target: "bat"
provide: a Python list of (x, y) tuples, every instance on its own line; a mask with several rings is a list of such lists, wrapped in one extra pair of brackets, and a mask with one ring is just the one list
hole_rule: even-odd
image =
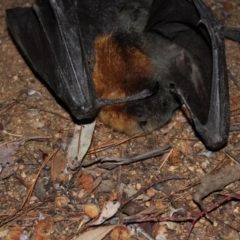
[(7, 10), (7, 25), (11, 35), (25, 58), (35, 72), (53, 91), (57, 98), (61, 99), (74, 118), (78, 120), (94, 118), (98, 113), (101, 120), (115, 129), (131, 136), (140, 132), (150, 132), (159, 128), (169, 121), (174, 111), (184, 103), (190, 113), (192, 122), (197, 133), (205, 146), (211, 149), (218, 149), (226, 144), (229, 131), (229, 104), (227, 71), (225, 59), (224, 36), (237, 41), (240, 37), (238, 29), (224, 28), (206, 7), (201, 0), (140, 0), (132, 2), (125, 0), (36, 0), (31, 8), (16, 8)]

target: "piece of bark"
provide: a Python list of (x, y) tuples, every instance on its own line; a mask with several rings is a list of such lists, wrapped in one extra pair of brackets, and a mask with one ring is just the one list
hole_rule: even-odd
[(222, 190), (224, 187), (235, 181), (240, 179), (240, 164), (235, 164), (237, 165), (227, 167), (221, 171), (215, 174), (206, 176), (205, 178), (201, 179), (200, 184), (196, 187), (194, 197), (193, 196), (194, 201), (200, 205), (203, 210), (202, 203), (202, 199), (209, 195), (209, 194), (213, 192)]

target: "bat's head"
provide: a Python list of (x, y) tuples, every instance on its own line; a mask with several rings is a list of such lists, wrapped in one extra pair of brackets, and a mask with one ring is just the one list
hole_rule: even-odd
[(146, 132), (151, 132), (161, 127), (165, 124), (170, 120), (173, 113), (179, 106), (179, 104), (175, 97), (169, 90), (164, 88), (163, 84), (159, 83), (159, 91), (153, 95), (145, 99), (132, 102), (125, 103), (125, 109), (127, 116), (131, 117), (137, 121), (138, 128), (137, 132), (127, 133), (127, 134), (131, 135), (139, 133), (139, 130)]
[(116, 32), (124, 33), (124, 32), (128, 33), (132, 32), (139, 33), (143, 32), (147, 23), (148, 17), (148, 10), (145, 8), (139, 3), (134, 2), (126, 5), (122, 10), (119, 15), (117, 19), (116, 26)]

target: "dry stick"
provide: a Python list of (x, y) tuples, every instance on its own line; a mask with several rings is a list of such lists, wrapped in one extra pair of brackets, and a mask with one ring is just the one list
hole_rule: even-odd
[[(102, 144), (98, 146), (95, 146), (89, 149), (88, 154), (92, 154), (95, 153), (100, 152), (109, 148), (112, 147), (119, 145), (128, 141), (135, 138), (141, 137), (147, 135), (145, 134), (141, 133), (136, 135), (135, 136), (126, 138), (118, 141), (114, 143), (108, 144)], [(108, 142), (111, 140), (106, 141)]]
[(165, 164), (169, 158), (169, 157), (172, 153), (173, 149), (171, 149), (171, 150), (167, 155), (160, 166), (159, 169), (162, 169)]
[(15, 134), (7, 132), (7, 130), (2, 130), (2, 133), (6, 135), (20, 138), (24, 136), (23, 135), (17, 134)]
[(233, 154), (228, 150), (225, 151), (225, 152), (231, 160), (237, 163), (240, 163), (240, 158), (239, 158)]
[(178, 137), (172, 136), (174, 137), (168, 137), (171, 139), (175, 139), (189, 141), (187, 142), (192, 141), (199, 141), (199, 138), (192, 138), (182, 137)]
[(233, 194), (227, 196), (215, 203), (210, 205), (210, 206), (203, 211), (202, 211), (195, 216), (193, 217), (145, 217), (147, 218), (143, 217), (139, 218), (139, 216), (127, 217), (124, 218), (124, 223), (126, 224), (133, 223), (152, 222), (172, 221), (175, 222), (192, 222), (185, 239), (188, 240), (193, 229), (195, 224), (206, 214), (211, 212), (215, 209), (227, 202), (233, 199), (237, 199), (240, 200), (240, 195), (238, 194)]
[(27, 184), (23, 178), (19, 175), (15, 173), (14, 175), (15, 179), (19, 181), (21, 185), (23, 185), (26, 189), (27, 187), (27, 189), (31, 186)]
[(204, 207), (202, 203), (202, 200), (207, 196), (213, 192), (222, 190), (224, 187), (235, 181), (240, 179), (240, 165), (238, 164), (233, 165), (235, 166), (229, 166), (225, 168), (219, 172), (211, 175), (209, 175), (200, 180), (200, 184), (196, 187), (194, 196), (193, 197), (194, 201), (199, 204), (199, 206), (203, 209), (205, 208)]
[(17, 101), (18, 103), (26, 106), (31, 107), (44, 112), (49, 113), (53, 115), (55, 115), (66, 120), (69, 120), (70, 122), (71, 118), (70, 117), (66, 117), (58, 113), (48, 110), (41, 108), (37, 106), (37, 107), (33, 105), (19, 101)]
[(53, 188), (54, 196), (54, 212), (56, 212), (56, 197), (55, 199), (56, 194), (56, 190), (55, 185), (53, 179), (54, 163), (53, 165), (54, 161), (51, 161), (51, 166), (50, 175), (51, 183)]
[(131, 157), (122, 158), (108, 157), (99, 157), (92, 161), (88, 163), (82, 163), (82, 167), (87, 167), (97, 163), (100, 163), (103, 164), (99, 167), (107, 169), (112, 169), (120, 165), (128, 164), (143, 160), (158, 156), (163, 154), (167, 152), (169, 152), (170, 145), (168, 145), (160, 149), (151, 151), (148, 152), (143, 154)]
[(239, 131), (240, 131), (240, 125), (238, 124), (239, 125), (234, 125), (230, 126), (230, 132)]
[(35, 205), (25, 209), (20, 209), (19, 211), (19, 209), (12, 214), (10, 214), (2, 220), (2, 218), (0, 222), (0, 227), (1, 227), (10, 222), (21, 216), (27, 212), (29, 212), (36, 208), (41, 206), (45, 204), (53, 198), (51, 197), (50, 197), (43, 202), (36, 204)]
[(45, 160), (40, 168), (38, 172), (35, 180), (29, 189), (27, 195), (22, 204), (21, 209), (23, 208), (29, 198), (29, 197), (31, 194), (33, 190), (39, 176), (42, 170), (52, 158), (53, 157), (56, 155), (59, 150), (58, 148), (57, 150), (56, 150), (47, 158)]
[(235, 112), (239, 111), (240, 109), (239, 105), (238, 107), (237, 105), (236, 107), (231, 109), (230, 111), (231, 113), (231, 117), (232, 115), (232, 113)]
[(190, 237), (190, 235), (193, 229), (195, 224), (200, 220), (200, 218), (208, 213), (209, 213), (220, 206), (224, 203), (225, 203), (235, 198), (240, 199), (240, 195), (236, 194), (237, 195), (232, 195), (226, 196), (226, 197), (211, 205), (206, 209), (198, 214), (195, 218), (191, 225), (191, 226), (185, 239), (188, 240)]
[[(101, 148), (101, 146), (107, 145), (105, 146), (111, 145), (108, 143), (110, 143), (116, 138), (113, 138), (106, 140), (97, 146), (94, 145), (93, 147), (92, 145), (88, 152), (90, 151), (90, 153), (95, 153), (96, 150), (100, 148)], [(97, 123), (96, 124), (97, 126)]]
[[(116, 190), (118, 193), (118, 200), (121, 204), (122, 198), (122, 193), (120, 191), (120, 187), (122, 172), (122, 166), (120, 166), (122, 165), (118, 166), (117, 181), (117, 186)], [(123, 216), (122, 212), (118, 211), (119, 220), (119, 224), (123, 224)]]
[(13, 101), (15, 102), (11, 103), (8, 105), (4, 107), (0, 110), (0, 115), (7, 111), (11, 108), (17, 104), (17, 101)]
[[(200, 184), (196, 187), (194, 196), (193, 198), (196, 203), (198, 203), (201, 208), (204, 209), (202, 202), (203, 199), (207, 196), (213, 192), (221, 190), (226, 186), (231, 183), (235, 181), (240, 179), (240, 174), (239, 176), (240, 170), (240, 165), (238, 164), (233, 165), (235, 166), (229, 166), (216, 173), (212, 174), (210, 174), (202, 179), (201, 178)], [(232, 159), (230, 160), (236, 160), (234, 161), (240, 160), (235, 157), (231, 152), (227, 151), (226, 150), (226, 155)]]
[(32, 141), (37, 140), (35, 141), (42, 139), (49, 139), (52, 137), (48, 136), (41, 136), (37, 137), (29, 137), (24, 139), (24, 138), (16, 140), (12, 140), (10, 141), (4, 142), (1, 144), (0, 145), (1, 146), (11, 143), (16, 142), (23, 141), (24, 143), (24, 144), (29, 141)]
[(148, 189), (153, 186), (162, 182), (168, 181), (171, 180), (179, 180), (188, 179), (188, 177), (172, 176), (168, 177), (163, 177), (159, 179), (153, 179), (153, 181), (140, 189), (140, 190), (131, 196), (127, 198), (126, 198), (122, 201), (121, 206), (122, 207), (135, 198), (140, 195)]
[(226, 225), (226, 226), (235, 231), (239, 233), (240, 231), (240, 229), (238, 229), (234, 227), (222, 220), (215, 217), (214, 218), (214, 219), (222, 224)]
[(71, 120), (71, 118), (70, 117), (66, 117), (58, 113), (52, 111), (46, 110), (42, 108), (38, 108), (40, 107), (38, 105), (37, 107), (31, 104), (29, 104), (22, 101), (24, 100), (12, 99), (13, 102), (8, 105), (2, 109), (1, 108), (0, 115), (5, 112), (11, 108), (15, 105), (18, 104), (22, 104), (22, 105), (30, 107), (35, 108), (41, 111), (55, 115), (67, 120)]
[[(77, 155), (78, 157), (80, 152), (81, 148), (80, 150), (81, 142), (81, 138), (83, 126), (81, 124), (81, 126), (78, 136), (78, 142), (77, 151)], [(77, 160), (79, 160), (78, 158)], [(82, 160), (81, 161), (82, 163)]]

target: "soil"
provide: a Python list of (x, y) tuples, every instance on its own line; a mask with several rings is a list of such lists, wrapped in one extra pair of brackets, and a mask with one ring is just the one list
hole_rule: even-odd
[[(74, 124), (66, 110), (60, 106), (46, 86), (33, 74), (14, 44), (8, 33), (5, 18), (5, 10), (14, 7), (29, 7), (34, 2), (29, 0), (0, 0), (0, 146), (9, 147), (14, 160), (14, 166), (13, 173), (0, 181), (0, 239), (20, 239), (18, 234), (23, 234), (32, 239), (74, 239), (88, 228), (84, 220), (87, 216), (91, 219), (96, 219), (85, 208), (91, 204), (102, 211), (108, 200), (121, 201), (139, 191), (139, 197), (131, 200), (117, 213), (118, 221), (123, 227), (123, 220), (127, 216), (132, 216), (144, 210), (149, 211), (138, 216), (140, 222), (138, 226), (146, 233), (153, 238), (160, 232), (168, 239), (185, 239), (188, 233), (191, 232), (189, 239), (240, 239), (239, 215), (240, 205), (237, 197), (218, 205), (205, 217), (200, 217), (194, 226), (186, 218), (196, 217), (202, 211), (193, 200), (194, 188), (204, 176), (218, 172), (227, 167), (236, 164), (226, 153), (226, 149), (237, 157), (240, 153), (240, 136), (238, 130), (230, 132), (228, 143), (226, 147), (216, 152), (209, 152), (205, 148), (180, 110), (176, 111), (170, 122), (161, 129), (152, 133), (130, 138), (105, 126), (97, 119), (96, 127), (93, 137), (92, 144), (84, 162), (89, 162), (101, 156), (122, 158), (142, 154), (171, 144), (171, 152), (160, 156), (109, 170), (101, 169), (95, 165), (79, 170), (72, 171), (68, 169), (68, 173), (64, 175), (61, 167), (66, 163), (66, 149), (73, 135)], [(226, 39), (226, 55), (229, 78), (231, 113), (231, 126), (240, 125), (240, 44)], [(240, 5), (239, 0), (230, 0), (226, 2), (220, 2), (216, 0), (210, 0), (206, 3), (225, 26), (240, 27)], [(210, 194), (203, 202), (206, 209), (223, 197), (238, 193), (240, 189), (240, 181), (235, 181), (219, 192)], [(118, 228), (117, 237), (113, 233), (103, 239), (148, 239), (140, 233), (124, 238), (122, 233)], [(174, 215), (175, 219), (182, 220), (173, 222), (162, 220), (170, 215), (175, 209), (185, 209), (183, 214)], [(14, 152), (13, 147), (5, 144), (20, 139), (30, 139), (19, 144)], [(28, 195), (30, 189), (37, 175), (40, 168), (39, 185)], [(49, 163), (41, 170), (46, 158), (57, 151), (54, 161), (49, 157)], [(142, 220), (146, 217), (163, 217), (158, 219)], [(151, 183), (158, 182), (159, 178), (167, 180), (156, 184)], [(69, 180), (74, 178), (73, 184), (69, 187)], [(50, 183), (57, 182), (61, 189)], [(58, 167), (61, 174), (57, 177), (51, 177), (59, 173)], [(140, 194), (141, 187), (147, 188)], [(29, 201), (22, 205), (27, 196)], [(107, 222), (109, 226), (118, 223)], [(7, 163), (3, 168), (9, 168)]]

